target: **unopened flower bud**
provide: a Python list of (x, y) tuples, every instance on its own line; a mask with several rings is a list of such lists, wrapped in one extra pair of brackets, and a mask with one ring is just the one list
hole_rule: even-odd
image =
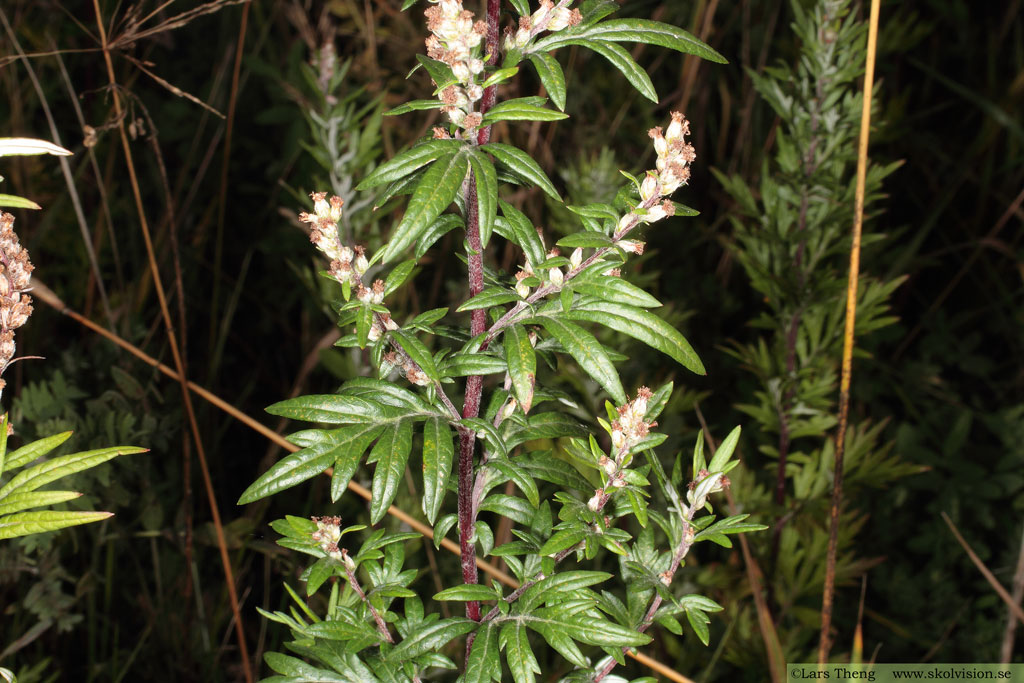
[(658, 193), (658, 180), (655, 174), (648, 172), (641, 184), (640, 193), (641, 200), (645, 202), (655, 197)]
[(603, 489), (597, 489), (594, 495), (588, 502), (588, 507), (592, 512), (596, 512), (600, 509), (602, 500), (603, 493)]
[(659, 574), (659, 579), (664, 586), (670, 586), (672, 579), (672, 573), (667, 570)]
[(335, 196), (330, 197), (330, 210), (329, 214), (332, 221), (337, 222), (342, 218), (342, 209), (344, 201), (341, 197)]
[(317, 216), (321, 218), (330, 218), (331, 206), (326, 198), (327, 194), (326, 192), (311, 192), (311, 197), (314, 201), (314, 210)]
[(572, 270), (577, 270), (582, 262), (583, 253), (582, 248), (577, 247), (572, 253), (570, 257), (570, 265)]
[(459, 82), (466, 83), (470, 81), (471, 77), (471, 71), (469, 65), (463, 61), (459, 61), (452, 65), (452, 73)]
[(547, 30), (553, 32), (559, 31), (570, 25), (572, 18), (572, 12), (566, 7), (559, 7), (553, 11), (551, 18), (547, 26)]
[(617, 232), (620, 233), (629, 229), (637, 222), (638, 218), (635, 214), (630, 212), (621, 217), (617, 225)]
[(564, 281), (564, 277), (563, 274), (559, 268), (551, 268), (549, 271), (549, 279), (552, 284), (557, 287), (561, 287)]
[(621, 240), (616, 242), (616, 246), (628, 253), (634, 253), (641, 256), (644, 252), (644, 242), (633, 240)]
[(468, 62), (468, 66), (470, 71), (473, 75), (477, 75), (484, 71), (485, 66), (484, 61), (478, 58), (474, 58)]

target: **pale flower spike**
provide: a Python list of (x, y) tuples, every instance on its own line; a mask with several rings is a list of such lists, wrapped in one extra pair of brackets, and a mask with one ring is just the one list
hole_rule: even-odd
[[(31, 299), (25, 292), (29, 289), (31, 274), (34, 268), (29, 259), (28, 252), (21, 246), (18, 238), (13, 229), (15, 218), (12, 214), (0, 211), (0, 375), (11, 364), (16, 348), (14, 338), (15, 330), (25, 324), (32, 312)], [(0, 393), (5, 385), (5, 381), (0, 378)]]

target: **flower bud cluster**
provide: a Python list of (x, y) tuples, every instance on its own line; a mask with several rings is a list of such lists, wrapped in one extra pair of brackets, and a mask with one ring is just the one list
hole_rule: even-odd
[(419, 366), (406, 356), (391, 351), (384, 354), (381, 364), (381, 371), (384, 376), (389, 375), (393, 369), (398, 368), (399, 372), (411, 383), (418, 386), (426, 386), (431, 384), (431, 380), (422, 370)]
[(330, 275), (342, 284), (346, 282), (361, 287), (360, 279), (369, 266), (364, 247), (357, 245), (353, 248), (343, 246), (338, 235), (337, 225), (342, 215), (343, 199), (333, 195), (328, 201), (326, 192), (313, 192), (310, 197), (314, 200), (314, 214), (303, 212), (299, 214), (300, 221), (311, 225), (310, 241), (330, 259)]
[(648, 409), (648, 401), (654, 394), (648, 387), (641, 387), (636, 398), (623, 406), (616, 408), (619, 416), (611, 425), (612, 430), (611, 435), (612, 445), (619, 452), (615, 459), (621, 463), (621, 457), (628, 453), (630, 449), (646, 437), (649, 433), (650, 428), (656, 426), (656, 422), (645, 422), (645, 416)]
[(317, 517), (315, 516), (311, 518), (317, 525), (317, 530), (311, 534), (312, 539), (319, 544), (324, 553), (333, 559), (341, 559), (343, 552), (338, 546), (341, 536), (341, 530), (340, 528), (341, 518), (337, 516), (323, 517)]
[(580, 23), (582, 16), (578, 9), (569, 9), (572, 0), (560, 0), (557, 4), (551, 0), (540, 0), (540, 7), (530, 16), (520, 18), (517, 30), (506, 29), (503, 46), (506, 51), (514, 48), (523, 49), (538, 34), (543, 31), (557, 32)]
[(617, 408), (618, 418), (611, 423), (611, 439), (614, 451), (614, 458), (602, 455), (599, 460), (598, 465), (608, 478), (608, 484), (596, 490), (594, 495), (588, 502), (588, 508), (592, 511), (596, 512), (604, 507), (610, 497), (609, 491), (627, 485), (623, 469), (628, 463), (627, 458), (632, 448), (649, 434), (650, 428), (657, 426), (656, 422), (646, 422), (645, 418), (653, 392), (647, 387), (640, 387), (635, 399)]
[[(27, 250), (23, 249), (13, 229), (15, 217), (11, 214), (0, 211), (0, 375), (11, 362), (15, 352), (14, 331), (26, 323), (33, 310), (31, 303), (32, 299), (24, 292), (29, 289), (31, 275), (33, 268)], [(4, 385), (4, 381), (0, 378), (0, 391)]]
[(426, 44), (428, 56), (449, 66), (459, 84), (446, 87), (439, 95), (444, 105), (441, 109), (455, 125), (469, 131), (481, 125), (482, 115), (473, 111), (475, 103), (482, 98), (484, 88), (476, 82), (478, 76), (483, 73), (485, 64), (479, 49), (487, 32), (486, 22), (474, 21), (474, 14), (463, 7), (462, 0), (430, 0), (435, 4), (425, 11), (431, 36), (426, 39)]
[(668, 196), (682, 185), (686, 184), (690, 176), (689, 166), (696, 158), (693, 146), (685, 141), (685, 137), (690, 133), (689, 123), (680, 112), (671, 112), (672, 121), (664, 133), (661, 127), (655, 127), (648, 132), (653, 141), (658, 157), (656, 164), (657, 173), (647, 186), (648, 197), (644, 197), (644, 186), (641, 187), (641, 197), (646, 201), (655, 196)]

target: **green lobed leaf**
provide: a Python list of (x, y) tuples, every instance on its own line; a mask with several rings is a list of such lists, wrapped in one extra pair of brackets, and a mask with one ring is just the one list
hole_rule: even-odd
[(543, 556), (552, 556), (562, 551), (575, 546), (581, 542), (585, 536), (585, 532), (577, 527), (568, 529), (564, 529), (557, 531), (546, 541), (537, 554)]
[(624, 75), (629, 83), (646, 98), (655, 103), (659, 102), (657, 93), (646, 71), (638, 65), (627, 50), (613, 43), (596, 40), (579, 39), (570, 41), (566, 44), (573, 44), (585, 47), (602, 56)]
[(741, 426), (736, 426), (722, 442), (715, 453), (707, 468), (709, 472), (714, 473), (722, 471), (728, 461), (732, 456), (738, 443), (741, 432)]
[(465, 672), (462, 678), (463, 683), (488, 683), (492, 680), (501, 681), (502, 671), (501, 662), (499, 656), (499, 647), (498, 636), (500, 625), (493, 620), (481, 626), (478, 630), (468, 657)]
[(504, 287), (491, 286), (486, 288), (457, 308), (457, 312), (462, 312), (495, 306), (520, 301), (520, 297), (514, 290)]
[(397, 494), (399, 482), (403, 479), (412, 444), (412, 435), (413, 429), (411, 420), (401, 420), (386, 429), (371, 452), (369, 458), (376, 463), (372, 484), (372, 496), (370, 505), (371, 521), (375, 525), (386, 515), (389, 506)]
[(440, 591), (433, 596), (433, 600), (446, 601), (495, 601), (497, 597), (493, 588), (479, 584), (464, 584)]
[(570, 44), (579, 39), (592, 39), (613, 42), (635, 42), (662, 46), (687, 54), (692, 54), (711, 61), (724, 64), (728, 62), (721, 54), (683, 29), (657, 21), (633, 18), (626, 19), (613, 19), (588, 25), (584, 22), (578, 26), (549, 35), (535, 43), (531, 48), (531, 52), (551, 50), (562, 45)]
[(486, 247), (492, 234), (497, 211), (498, 184), (496, 170), (488, 157), (477, 149), (471, 147), (469, 158), (474, 177), (476, 188), (478, 222), (482, 247)]
[(23, 197), (7, 194), (0, 193), (0, 206), (36, 210), (41, 210), (41, 206), (33, 201)]
[(578, 325), (556, 317), (544, 315), (532, 318), (528, 322), (542, 325), (578, 363), (583, 370), (609, 393), (617, 404), (625, 404), (627, 400), (616, 370), (600, 342), (590, 333)]
[(453, 155), (463, 147), (464, 143), (456, 140), (436, 140), (432, 139), (418, 144), (374, 169), (356, 188), (361, 191), (400, 179), (443, 156)]
[(673, 327), (660, 318), (645, 310), (624, 305), (615, 302), (581, 299), (570, 312), (564, 314), (568, 319), (596, 322), (631, 336), (668, 355), (684, 366), (697, 374), (706, 374), (704, 367), (689, 342)]
[(573, 248), (579, 247), (584, 248), (599, 248), (612, 246), (613, 240), (607, 235), (601, 232), (589, 231), (584, 231), (573, 233), (558, 240), (557, 245), (562, 247)]
[(531, 264), (538, 265), (546, 259), (546, 252), (543, 244), (533, 224), (524, 213), (505, 201), (498, 199), (502, 214), (508, 221), (513, 233), (517, 237), (513, 241), (521, 247)]
[(502, 164), (511, 170), (525, 178), (538, 187), (555, 200), (561, 202), (561, 197), (547, 176), (536, 161), (525, 152), (513, 146), (502, 143), (491, 142), (481, 148), (490, 153)]
[(411, 197), (402, 220), (394, 230), (388, 243), (380, 254), (381, 263), (386, 263), (418, 239), (453, 201), (461, 187), (469, 167), (469, 154), (461, 151), (436, 159), (423, 175)]
[(64, 502), (80, 497), (81, 493), (70, 491), (57, 491), (45, 490), (43, 491), (21, 492), (9, 494), (0, 504), (0, 515), (6, 515), (36, 507), (46, 506)]
[(384, 297), (388, 296), (399, 288), (410, 278), (417, 263), (417, 259), (410, 259), (399, 264), (389, 273), (385, 280)]
[(558, 573), (540, 580), (524, 592), (517, 603), (521, 612), (528, 613), (541, 604), (554, 601), (558, 596), (569, 593), (601, 583), (613, 577), (607, 572), (576, 570)]
[(586, 614), (578, 614), (570, 615), (563, 612), (559, 606), (536, 609), (529, 614), (523, 616), (523, 620), (529, 627), (539, 631), (541, 624), (551, 631), (559, 632), (573, 639), (586, 644), (607, 647), (631, 647), (642, 646), (652, 641), (650, 636), (609, 621)]
[(0, 489), (0, 501), (15, 492), (30, 492), (65, 476), (89, 469), (120, 455), (148, 452), (146, 448), (117, 446), (59, 456), (30, 467), (17, 474)]
[(454, 448), (452, 434), (447, 422), (439, 417), (427, 418), (424, 425), (423, 442), (423, 486), (422, 509), (429, 523), (434, 524), (444, 499), (454, 455)]
[(443, 377), (456, 377), (502, 373), (507, 372), (507, 365), (504, 359), (494, 356), (478, 353), (461, 353), (446, 357), (440, 364), (439, 371)]
[(9, 472), (26, 464), (50, 452), (66, 441), (72, 434), (71, 430), (57, 434), (34, 441), (6, 454), (6, 463), (1, 473)]
[(514, 392), (517, 399), (524, 413), (528, 413), (532, 405), (536, 376), (536, 354), (530, 342), (529, 335), (524, 327), (520, 325), (511, 325), (505, 329), (503, 338), (505, 357)]
[(379, 434), (383, 428), (377, 423), (352, 426), (335, 430), (308, 430), (298, 435), (308, 435), (307, 447), (286, 456), (276, 463), (244, 491), (238, 501), (239, 505), (248, 504), (292, 487), (321, 473), (333, 465), (336, 469), (332, 481), (332, 499), (337, 501), (358, 465), (364, 451)]
[(662, 303), (645, 291), (620, 277), (603, 277), (581, 282), (574, 282), (574, 287), (577, 292), (626, 305), (641, 308), (654, 308), (662, 306)]
[(555, 106), (560, 110), (564, 111), (566, 104), (566, 83), (564, 73), (559, 63), (549, 52), (535, 52), (527, 55), (534, 67), (541, 82)]
[(301, 396), (271, 405), (265, 410), (270, 414), (303, 421), (333, 424), (347, 424), (354, 423), (373, 424), (386, 415), (384, 408), (378, 403), (358, 397), (332, 394)]
[(430, 225), (417, 241), (415, 252), (415, 256), (418, 261), (438, 240), (450, 231), (456, 228), (465, 228), (465, 222), (461, 217), (455, 214), (442, 214)]
[(446, 645), (454, 639), (470, 633), (477, 628), (478, 624), (470, 619), (462, 617), (451, 617), (432, 622), (420, 622), (412, 632), (385, 655), (388, 660), (395, 662), (402, 662), (410, 660), (429, 652), (442, 650)]
[(540, 674), (541, 670), (529, 643), (527, 628), (520, 622), (512, 621), (506, 623), (502, 626), (499, 638), (499, 646), (505, 650), (507, 663), (515, 683), (535, 683), (536, 679), (535, 674)]
[(544, 102), (543, 98), (526, 97), (508, 100), (495, 105), (483, 118), (483, 124), (487, 125), (504, 120), (541, 121), (554, 121), (568, 118), (567, 114), (546, 108), (535, 102), (538, 98)]
[(392, 116), (401, 115), (413, 111), (436, 109), (445, 105), (443, 101), (436, 99), (421, 99), (407, 102), (399, 106), (384, 112), (383, 116)]

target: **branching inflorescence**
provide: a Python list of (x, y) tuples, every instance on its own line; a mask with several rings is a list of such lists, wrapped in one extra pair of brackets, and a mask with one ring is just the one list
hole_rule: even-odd
[[(366, 349), (376, 376), (350, 379), (335, 394), (302, 397), (273, 405), (271, 413), (336, 426), (300, 432), (290, 438), (302, 449), (277, 463), (242, 494), (242, 504), (268, 496), (332, 468), (331, 498), (339, 498), (364, 458), (375, 465), (368, 521), (379, 523), (405, 480), (414, 443), (422, 443), (422, 510), (437, 543), (457, 529), (463, 581), (432, 596), (435, 601), (464, 601), (466, 616), (442, 618), (409, 589), (418, 572), (404, 569), (404, 542), (417, 535), (374, 530), (354, 553), (339, 544), (343, 535), (366, 527), (341, 527), (338, 517), (290, 518), (273, 523), (285, 545), (318, 558), (304, 575), (309, 596), (334, 577), (326, 619), (308, 623), (295, 612), (266, 614), (297, 634), (291, 649), (352, 680), (422, 680), (430, 668), (461, 668), (465, 682), (502, 679), (501, 651), (515, 683), (532, 683), (541, 669), (532, 649), (543, 637), (559, 670), (572, 667), (571, 680), (600, 681), (633, 648), (650, 642), (646, 630), (655, 622), (672, 625), (683, 613), (702, 642), (708, 643), (708, 615), (721, 607), (700, 595), (677, 600), (671, 582), (694, 543), (706, 539), (728, 546), (727, 535), (763, 528), (736, 517), (697, 516), (726, 485), (740, 429), (736, 428), (708, 463), (698, 439), (688, 479), (679, 463), (668, 477), (654, 451), (668, 436), (653, 431), (672, 391), (672, 382), (627, 398), (610, 350), (584, 325), (598, 324), (633, 337), (699, 374), (704, 366), (681, 333), (649, 310), (662, 304), (621, 275), (631, 256), (645, 252), (639, 230), (678, 214), (694, 215), (668, 198), (688, 181), (695, 154), (685, 116), (673, 111), (670, 123), (650, 130), (657, 159), (654, 169), (631, 181), (609, 202), (570, 207), (583, 227), (550, 246), (527, 214), (499, 197), (502, 183), (537, 188), (559, 202), (562, 198), (538, 163), (513, 144), (491, 141), (492, 123), (565, 120), (565, 77), (552, 52), (565, 45), (585, 46), (609, 60), (646, 98), (657, 99), (649, 79), (619, 42), (651, 43), (722, 62), (721, 56), (681, 29), (642, 19), (605, 19), (619, 7), (612, 1), (587, 2), (574, 9), (570, 0), (510, 1), (520, 18), (498, 41), (499, 1), (487, 0), (487, 21), (477, 21), (460, 0), (432, 0), (427, 10), (427, 55), (418, 58), (434, 85), (436, 99), (415, 100), (388, 112), (392, 115), (438, 108), (448, 123), (367, 174), (356, 190), (383, 187), (381, 206), (393, 197), (412, 195), (387, 244), (373, 255), (338, 238), (343, 200), (313, 192), (314, 212), (302, 214), (312, 241), (331, 263), (325, 275), (340, 284), (339, 325), (352, 332), (337, 343)], [(417, 262), (448, 230), (465, 230), (467, 294), (455, 313), (470, 313), (467, 332), (438, 334), (433, 325), (450, 316), (447, 308), (425, 311), (400, 325), (385, 301), (411, 277)], [(545, 384), (542, 361), (554, 366), (559, 355), (575, 362), (594, 391), (606, 392), (604, 434), (593, 436), (570, 397)], [(497, 101), (496, 88), (531, 63), (558, 111), (541, 96)], [(621, 556), (626, 602), (608, 589), (598, 593), (589, 588), (612, 578), (610, 574), (562, 565), (589, 562), (605, 551)], [(511, 592), (477, 583), (477, 552), (502, 558), (520, 586)], [(484, 272), (488, 245), (494, 233), (521, 249), (522, 260), (514, 273)], [(314, 676), (309, 664), (276, 653), (267, 660), (280, 674)], [(373, 264), (385, 265), (414, 248), (415, 255), (369, 285), (362, 280)], [(669, 508), (665, 514), (648, 507), (653, 482)], [(338, 659), (317, 648), (341, 640), (348, 658)], [(495, 538), (492, 514), (511, 527), (511, 537)], [(455, 512), (445, 512), (449, 488), (458, 492)], [(447, 395), (464, 385), (462, 411)], [(579, 646), (598, 647), (604, 659), (588, 658)], [(665, 549), (655, 549), (655, 526), (665, 536)], [(447, 656), (466, 653), (460, 666)], [(448, 644), (465, 636), (465, 648)]]
[[(31, 297), (25, 293), (30, 289), (30, 279), (33, 268), (27, 252), (21, 245), (18, 237), (13, 228), (15, 219), (13, 215), (5, 212), (0, 212), (0, 376), (13, 361), (16, 347), (14, 339), (16, 329), (25, 324), (32, 313)], [(0, 393), (7, 382), (0, 377)]]

